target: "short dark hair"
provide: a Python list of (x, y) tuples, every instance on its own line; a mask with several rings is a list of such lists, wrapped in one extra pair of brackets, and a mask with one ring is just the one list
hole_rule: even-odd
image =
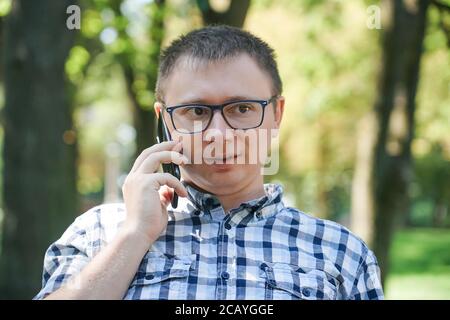
[(246, 53), (255, 60), (260, 67), (271, 77), (273, 84), (273, 95), (280, 95), (282, 92), (282, 82), (280, 77), (275, 59), (275, 52), (267, 43), (249, 32), (234, 27), (223, 25), (213, 25), (192, 31), (182, 36), (175, 40), (161, 53), (155, 93), (157, 101), (163, 101), (163, 93), (162, 83), (164, 79), (167, 79), (180, 57), (186, 56), (206, 61), (217, 61), (232, 57), (242, 53)]

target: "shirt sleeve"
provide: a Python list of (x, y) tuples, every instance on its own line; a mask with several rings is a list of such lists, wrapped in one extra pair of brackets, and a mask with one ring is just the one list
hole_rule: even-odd
[(33, 299), (37, 300), (44, 298), (58, 289), (64, 284), (75, 286), (77, 285), (76, 281), (72, 281), (71, 277), (77, 274), (89, 263), (90, 259), (87, 253), (87, 248), (88, 242), (86, 234), (86, 230), (81, 223), (82, 219), (79, 216), (57, 241), (50, 245), (45, 254), (44, 261), (42, 281), (42, 289)]
[(362, 262), (359, 266), (358, 269), (351, 294), (349, 299), (356, 300), (380, 300), (384, 299), (384, 296), (381, 281), (380, 274), (380, 270), (378, 265), (377, 260), (374, 254), (371, 250), (368, 250), (366, 255)]

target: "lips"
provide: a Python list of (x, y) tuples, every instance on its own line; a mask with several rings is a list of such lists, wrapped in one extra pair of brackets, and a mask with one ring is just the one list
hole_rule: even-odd
[(210, 161), (214, 161), (212, 162), (219, 161), (226, 162), (228, 160), (235, 159), (239, 156), (237, 155), (231, 155), (226, 157), (220, 158), (205, 158), (205, 160)]

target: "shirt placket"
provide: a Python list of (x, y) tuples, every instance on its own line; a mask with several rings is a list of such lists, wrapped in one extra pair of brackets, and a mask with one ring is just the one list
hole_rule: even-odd
[(231, 216), (229, 213), (221, 223), (220, 231), (223, 236), (224, 241), (220, 243), (221, 247), (222, 256), (223, 258), (220, 265), (221, 269), (218, 273), (218, 287), (220, 287), (220, 299), (234, 299), (238, 296), (237, 277), (237, 268), (236, 232), (236, 227), (239, 225), (243, 218), (248, 213), (245, 209), (234, 213)]
[(230, 236), (228, 232), (232, 228), (229, 222), (229, 216), (225, 216), (220, 222), (218, 238), (218, 244), (217, 251), (218, 257), (217, 278), (217, 282), (216, 299), (221, 300), (227, 299), (229, 285), (231, 281), (232, 274), (230, 273), (231, 269), (229, 268), (228, 261), (230, 246)]

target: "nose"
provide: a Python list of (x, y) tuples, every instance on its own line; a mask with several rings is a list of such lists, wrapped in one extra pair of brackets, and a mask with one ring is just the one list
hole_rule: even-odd
[(233, 132), (229, 131), (227, 135), (227, 130), (232, 130), (232, 129), (227, 123), (224, 118), (222, 114), (219, 110), (215, 110), (209, 126), (205, 132), (204, 131), (203, 139), (209, 143), (213, 142), (213, 141), (217, 143), (221, 143), (223, 149), (221, 154), (226, 154), (227, 145), (232, 144), (234, 139)]
[(228, 129), (232, 129), (227, 123), (219, 110), (215, 110), (209, 126), (207, 129), (212, 129), (219, 130), (223, 136), (226, 136), (226, 130)]

